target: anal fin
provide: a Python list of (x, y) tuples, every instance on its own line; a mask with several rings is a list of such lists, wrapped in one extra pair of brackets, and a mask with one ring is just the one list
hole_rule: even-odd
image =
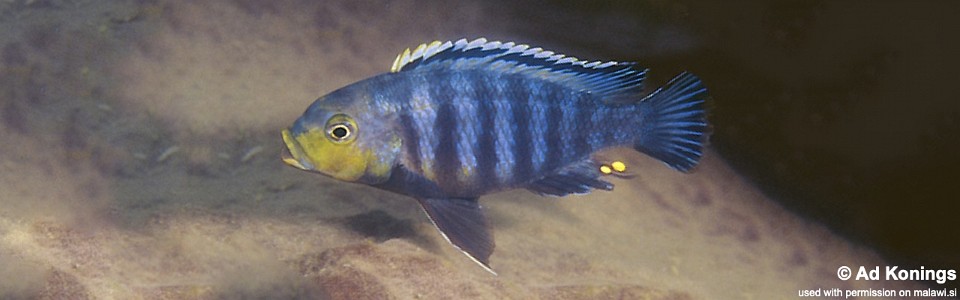
[(492, 235), (489, 230), (488, 223), (476, 198), (427, 198), (418, 200), (425, 212), (444, 238), (489, 272), (496, 274), (489, 266), (489, 258), (495, 247)]
[(541, 195), (560, 196), (564, 196), (570, 194), (584, 194), (588, 193), (593, 189), (612, 190), (614, 186), (612, 183), (599, 179), (601, 174), (598, 168), (599, 165), (591, 159), (588, 159), (561, 169), (557, 172), (546, 176), (529, 184), (526, 188)]

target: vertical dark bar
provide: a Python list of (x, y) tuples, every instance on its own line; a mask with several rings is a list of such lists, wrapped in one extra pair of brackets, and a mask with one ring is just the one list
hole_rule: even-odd
[(546, 141), (547, 149), (545, 165), (541, 169), (548, 170), (554, 170), (564, 163), (563, 140), (561, 129), (563, 125), (563, 103), (561, 98), (561, 94), (557, 88), (549, 88), (546, 94), (547, 99), (545, 101), (549, 103), (546, 114), (547, 120)]
[(507, 82), (507, 88), (508, 94), (515, 98), (510, 99), (514, 122), (515, 134), (512, 138), (514, 142), (514, 147), (513, 151), (515, 160), (514, 173), (515, 182), (532, 179), (534, 173), (532, 160), (531, 145), (531, 136), (530, 107), (528, 103), (528, 99), (530, 92), (522, 80), (512, 79)]
[(413, 89), (412, 85), (401, 85), (396, 88), (401, 91), (397, 93), (407, 98), (401, 100), (400, 123), (403, 142), (406, 149), (407, 156), (410, 160), (407, 168), (418, 174), (423, 174), (421, 159), (420, 142), (421, 136), (417, 130), (410, 104), (413, 97)]
[(498, 113), (495, 108), (494, 101), (502, 101), (494, 96), (492, 82), (489, 78), (485, 78), (476, 83), (475, 96), (478, 107), (479, 120), (478, 124), (481, 128), (479, 130), (477, 158), (477, 183), (480, 189), (488, 189), (495, 185), (498, 181), (495, 171), (497, 161), (496, 148), (496, 136), (495, 119)]
[(625, 128), (623, 123), (617, 114), (617, 109), (598, 102), (596, 112), (601, 115), (599, 124), (594, 124), (596, 130), (602, 131), (601, 145), (594, 145), (595, 150), (596, 149), (613, 146), (617, 143), (615, 136), (616, 131), (623, 130), (629, 130), (629, 128)]
[(588, 107), (585, 100), (591, 100), (571, 95), (571, 106), (577, 108), (577, 113), (573, 125), (575, 123), (573, 137), (573, 150), (572, 157), (585, 157), (589, 155), (593, 149), (592, 145), (589, 144), (590, 136), (593, 130), (596, 130), (596, 124), (593, 124), (592, 117), (596, 110), (592, 107)]
[(453, 78), (448, 78), (448, 80), (441, 80), (433, 82), (431, 88), (429, 89), (431, 98), (437, 105), (437, 110), (434, 131), (438, 136), (438, 141), (434, 149), (435, 158), (433, 170), (436, 175), (436, 180), (441, 189), (446, 190), (453, 190), (459, 188), (457, 177), (457, 172), (459, 168), (458, 149), (457, 145), (459, 140), (458, 133), (458, 123), (456, 109), (451, 101), (454, 97), (454, 90), (451, 84)]

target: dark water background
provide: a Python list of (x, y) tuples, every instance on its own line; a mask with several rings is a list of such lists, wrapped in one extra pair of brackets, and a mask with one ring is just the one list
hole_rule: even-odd
[[(957, 222), (960, 205), (957, 186), (960, 181), (960, 57), (960, 18), (960, 3), (953, 1), (659, 1), (644, 2), (616, 1), (585, 5), (575, 1), (560, 3), (546, 1), (531, 5), (517, 3), (516, 18), (529, 20), (526, 33), (539, 35), (558, 43), (574, 45), (612, 57), (634, 57), (658, 70), (688, 69), (704, 78), (714, 98), (711, 120), (715, 131), (711, 142), (722, 156), (773, 198), (797, 213), (822, 222), (848, 238), (869, 245), (902, 266), (960, 269), (960, 227)], [(692, 35), (669, 36), (675, 26)]]
[[(959, 198), (954, 187), (960, 173), (960, 155), (956, 152), (960, 141), (960, 90), (955, 83), (960, 76), (960, 59), (950, 54), (960, 50), (960, 40), (955, 39), (960, 23), (949, 15), (960, 12), (957, 3), (931, 1), (911, 3), (864, 2), (839, 4), (798, 2), (770, 5), (759, 20), (766, 28), (754, 35), (770, 53), (754, 56), (748, 51), (741, 52), (748, 58), (757, 58), (752, 67), (779, 69), (779, 76), (747, 76), (755, 86), (734, 88), (738, 104), (723, 108), (717, 105), (717, 149), (786, 206), (822, 222), (853, 240), (873, 245), (895, 262), (913, 267), (924, 265), (930, 268), (960, 269), (960, 229), (956, 225)], [(717, 77), (739, 77), (745, 70), (731, 67), (728, 74), (720, 68)], [(705, 32), (714, 32), (724, 21), (716, 25), (703, 24)], [(722, 53), (713, 59), (708, 53), (707, 60), (724, 61)]]

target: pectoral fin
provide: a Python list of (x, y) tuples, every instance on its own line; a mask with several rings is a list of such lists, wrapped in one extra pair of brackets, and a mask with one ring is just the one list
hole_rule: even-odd
[(476, 198), (469, 199), (459, 198), (431, 198), (427, 199), (418, 199), (423, 209), (440, 232), (448, 241), (489, 272), (496, 274), (489, 266), (489, 258), (495, 247), (486, 219)]

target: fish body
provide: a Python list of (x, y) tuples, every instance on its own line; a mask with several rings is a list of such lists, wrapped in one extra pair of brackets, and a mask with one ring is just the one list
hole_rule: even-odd
[[(298, 168), (318, 172), (341, 180), (366, 184), (416, 198), (445, 238), (492, 273), (487, 260), (495, 247), (477, 198), (493, 192), (522, 187), (543, 195), (585, 194), (594, 189), (612, 190), (613, 185), (599, 177), (612, 172), (610, 166), (591, 157), (598, 150), (619, 146), (630, 146), (684, 172), (692, 169), (701, 158), (707, 124), (703, 107), (706, 90), (695, 76), (685, 73), (676, 77), (664, 87), (644, 97), (643, 83), (647, 70), (632, 63), (589, 62), (524, 45), (477, 40), (427, 44), (400, 54), (390, 71), (352, 84), (317, 99), (289, 129), (283, 131), (285, 163)], [(616, 170), (621, 173), (625, 167), (619, 161)]]

